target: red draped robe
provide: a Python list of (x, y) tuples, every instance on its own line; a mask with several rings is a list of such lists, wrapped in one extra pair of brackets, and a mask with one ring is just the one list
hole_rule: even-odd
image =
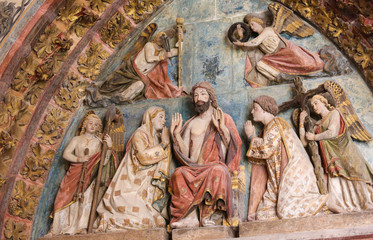
[(149, 71), (146, 75), (141, 73), (135, 63), (136, 56), (132, 63), (135, 70), (139, 77), (141, 78), (145, 85), (145, 97), (148, 99), (161, 99), (174, 98), (182, 96), (184, 89), (183, 87), (179, 88), (177, 86), (173, 85), (171, 81), (168, 76), (168, 59), (160, 61), (153, 69)]
[[(54, 213), (55, 213), (65, 208), (74, 203), (73, 198), (78, 186), (79, 181), (83, 165), (83, 163), (77, 163), (71, 162), (69, 169), (62, 181), (58, 192), (55, 200), (54, 209)], [(90, 181), (93, 170), (96, 165), (100, 160), (101, 152), (95, 154), (88, 160), (86, 174), (84, 180), (85, 182), (83, 188), (83, 194), (91, 182)]]
[[(226, 212), (227, 221), (230, 222), (233, 214), (231, 175), (233, 171), (239, 172), (241, 147), (242, 143), (233, 120), (228, 114), (224, 114), (225, 118), (225, 123), (230, 133), (231, 139), (227, 151), (226, 156), (224, 156), (221, 147), (222, 141), (219, 134), (211, 122), (206, 132), (200, 155), (202, 162), (192, 166), (183, 166), (176, 169), (170, 180), (170, 188), (172, 197), (170, 209), (172, 218), (171, 223), (176, 222), (186, 216), (190, 209), (194, 206), (200, 207), (200, 219), (209, 217), (217, 210), (222, 210)], [(178, 159), (183, 163), (188, 163), (188, 158), (182, 155), (174, 144), (174, 149)], [(183, 134), (188, 125), (193, 118), (185, 124), (181, 134)], [(221, 203), (217, 203), (219, 199)]]

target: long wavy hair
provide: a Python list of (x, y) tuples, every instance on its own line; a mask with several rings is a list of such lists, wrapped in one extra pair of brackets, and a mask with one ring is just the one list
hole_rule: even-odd
[(328, 100), (324, 97), (320, 95), (314, 95), (311, 99), (311, 103), (314, 100), (318, 100), (324, 104), (327, 108), (329, 110), (333, 110), (334, 108), (333, 106), (329, 104)]
[(82, 127), (80, 134), (81, 135), (85, 133), (86, 131), (86, 125), (89, 119), (94, 119), (98, 121), (99, 121), (99, 128), (96, 132), (95, 135), (97, 136), (101, 136), (102, 128), (102, 122), (100, 118), (95, 114), (89, 114), (84, 118), (83, 122)]

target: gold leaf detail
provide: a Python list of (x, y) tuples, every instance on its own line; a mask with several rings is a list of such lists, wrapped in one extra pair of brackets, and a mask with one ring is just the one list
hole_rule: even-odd
[(74, 5), (75, 0), (69, 0), (66, 2), (66, 6), (60, 10), (58, 16), (59, 14), (58, 19), (63, 22), (69, 26), (73, 23), (79, 19), (81, 11), (83, 10), (83, 6), (82, 4)]
[(93, 26), (96, 21), (98, 20), (98, 16), (96, 15), (84, 8), (84, 9), (80, 14), (80, 15), (77, 20), (73, 23), (69, 30), (69, 32), (74, 32), (78, 37), (82, 37), (89, 28)]
[(35, 181), (41, 177), (44, 182), (43, 174), (50, 168), (50, 164), (53, 157), (54, 157), (55, 151), (52, 150), (42, 151), (40, 144), (37, 144), (32, 148), (33, 156), (28, 156), (25, 162), (25, 166), (22, 170), (21, 173), (25, 178), (29, 178), (33, 181)]
[(5, 239), (10, 240), (26, 240), (27, 238), (27, 236), (25, 232), (26, 228), (26, 224), (24, 222), (16, 221), (12, 219), (8, 219), (5, 225), (4, 233)]
[(0, 153), (4, 151), (4, 150), (8, 150), (14, 147), (15, 146), (17, 141), (14, 139), (13, 138), (9, 133), (5, 131), (1, 131), (0, 136)]
[(78, 68), (79, 72), (83, 74), (86, 78), (91, 78), (93, 81), (98, 74), (99, 74), (101, 65), (102, 65), (104, 59), (106, 59), (109, 55), (109, 53), (104, 50), (102, 50), (102, 48), (101, 44), (92, 42), (90, 45), (90, 47), (86, 52), (86, 56), (83, 56), (79, 57), (78, 62), (79, 67)]
[(46, 26), (44, 33), (39, 37), (39, 41), (38, 42), (35, 46), (34, 49), (36, 53), (37, 57), (42, 58), (52, 54), (53, 50), (53, 40), (57, 37), (59, 33), (57, 27), (53, 24), (47, 27)]
[(160, 0), (147, 0), (141, 1), (135, 0), (131, 0), (124, 6), (124, 10), (126, 14), (132, 18), (135, 22), (136, 23), (138, 23), (147, 18), (149, 14), (153, 12), (156, 9), (154, 8), (158, 6), (164, 1)]
[(42, 192), (42, 188), (35, 186), (29, 186), (27, 187), (26, 183), (20, 180), (16, 182), (16, 185), (13, 191), (13, 194), (10, 201), (8, 208), (10, 214), (26, 219), (32, 219), (38, 203), (38, 199)]
[(373, 60), (373, 51), (372, 49), (368, 49), (365, 47), (360, 43), (358, 43), (356, 50), (356, 52), (353, 57), (357, 64), (358, 63), (364, 69), (368, 67)]
[(117, 44), (121, 42), (125, 35), (129, 33), (130, 26), (130, 22), (119, 12), (113, 16), (109, 21), (106, 27), (101, 29), (100, 32), (102, 41), (109, 45), (110, 47), (115, 48)]
[(33, 80), (33, 76), (35, 73), (35, 68), (37, 67), (38, 63), (34, 61), (32, 56), (28, 56), (24, 62), (21, 66), (21, 70), (17, 73), (14, 80), (11, 85), (12, 89), (17, 90), (15, 91), (20, 91), (28, 87), (29, 85)]
[(87, 85), (88, 85), (86, 81), (84, 81), (80, 80), (78, 76), (74, 74), (70, 74), (68, 78), (64, 81), (58, 95), (55, 96), (55, 101), (60, 107), (70, 111), (78, 107), (79, 101), (85, 94), (85, 89)]
[(57, 108), (53, 108), (50, 113), (46, 116), (44, 123), (41, 124), (40, 128), (37, 132), (36, 135), (40, 140), (39, 142), (43, 144), (47, 144), (52, 145), (56, 143), (57, 139), (61, 138), (61, 133), (63, 129), (67, 126), (67, 122), (69, 117), (68, 113), (64, 112)]
[(38, 81), (30, 87), (26, 93), (25, 98), (25, 100), (29, 102), (31, 105), (35, 105), (38, 101), (39, 98), (42, 94), (47, 82), (45, 81)]
[(24, 111), (28, 108), (28, 106), (25, 101), (11, 94), (11, 92), (7, 92), (4, 98), (4, 102), (0, 102), (0, 126), (3, 125), (10, 125), (18, 113)]
[(111, 3), (115, 0), (91, 0), (90, 7), (95, 10), (99, 11), (100, 13), (104, 11), (106, 8), (106, 4), (104, 3)]

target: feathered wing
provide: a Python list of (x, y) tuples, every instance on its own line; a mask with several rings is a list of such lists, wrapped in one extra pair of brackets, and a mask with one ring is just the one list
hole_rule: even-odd
[(123, 116), (118, 108), (116, 108), (116, 116), (110, 127), (109, 134), (112, 140), (113, 144), (113, 150), (118, 159), (119, 162), (123, 159), (125, 151), (124, 140), (124, 133), (125, 131), (124, 120)]
[(314, 30), (303, 22), (300, 18), (295, 15), (292, 10), (291, 10), (279, 3), (270, 3), (268, 7), (269, 11), (273, 14), (273, 20), (272, 27), (279, 33), (286, 32), (296, 37), (301, 38), (307, 37), (313, 35)]
[(151, 23), (144, 29), (136, 43), (132, 49), (125, 55), (124, 60), (128, 60), (129, 59), (140, 51), (149, 40), (157, 29), (158, 27), (159, 26), (155, 23)]
[(327, 90), (334, 100), (337, 108), (341, 111), (344, 116), (350, 133), (353, 138), (357, 140), (367, 142), (371, 140), (372, 138), (368, 131), (367, 131), (355, 112), (351, 103), (343, 89), (340, 85), (335, 82), (331, 81), (326, 81), (324, 84), (324, 88)]

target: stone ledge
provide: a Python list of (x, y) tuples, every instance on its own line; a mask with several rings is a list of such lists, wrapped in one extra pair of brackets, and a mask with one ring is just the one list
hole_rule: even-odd
[[(308, 236), (311, 238), (299, 238), (303, 239), (330, 238), (366, 235), (373, 235), (373, 212), (358, 212), (360, 213), (338, 214), (334, 214), (292, 219), (287, 219), (275, 221), (261, 221), (241, 223), (239, 227), (239, 236), (243, 239), (258, 239), (262, 236), (260, 239), (268, 238), (270, 236), (276, 235), (276, 239), (281, 235), (285, 239), (298, 239), (299, 236), (304, 235), (304, 237)], [(284, 235), (290, 235), (287, 237)]]
[(51, 237), (44, 237), (38, 239), (42, 240), (97, 240), (95, 239), (104, 240), (121, 240), (125, 239), (138, 240), (169, 240), (169, 235), (165, 228), (159, 228), (155, 229), (131, 230), (125, 230), (125, 229), (118, 231), (107, 233), (82, 234), (74, 235), (59, 235)]
[(200, 240), (215, 239), (219, 239), (234, 238), (235, 236), (235, 232), (232, 227), (224, 226), (213, 226), (211, 227), (189, 228), (173, 229), (172, 232), (172, 240), (192, 240), (196, 239)]

